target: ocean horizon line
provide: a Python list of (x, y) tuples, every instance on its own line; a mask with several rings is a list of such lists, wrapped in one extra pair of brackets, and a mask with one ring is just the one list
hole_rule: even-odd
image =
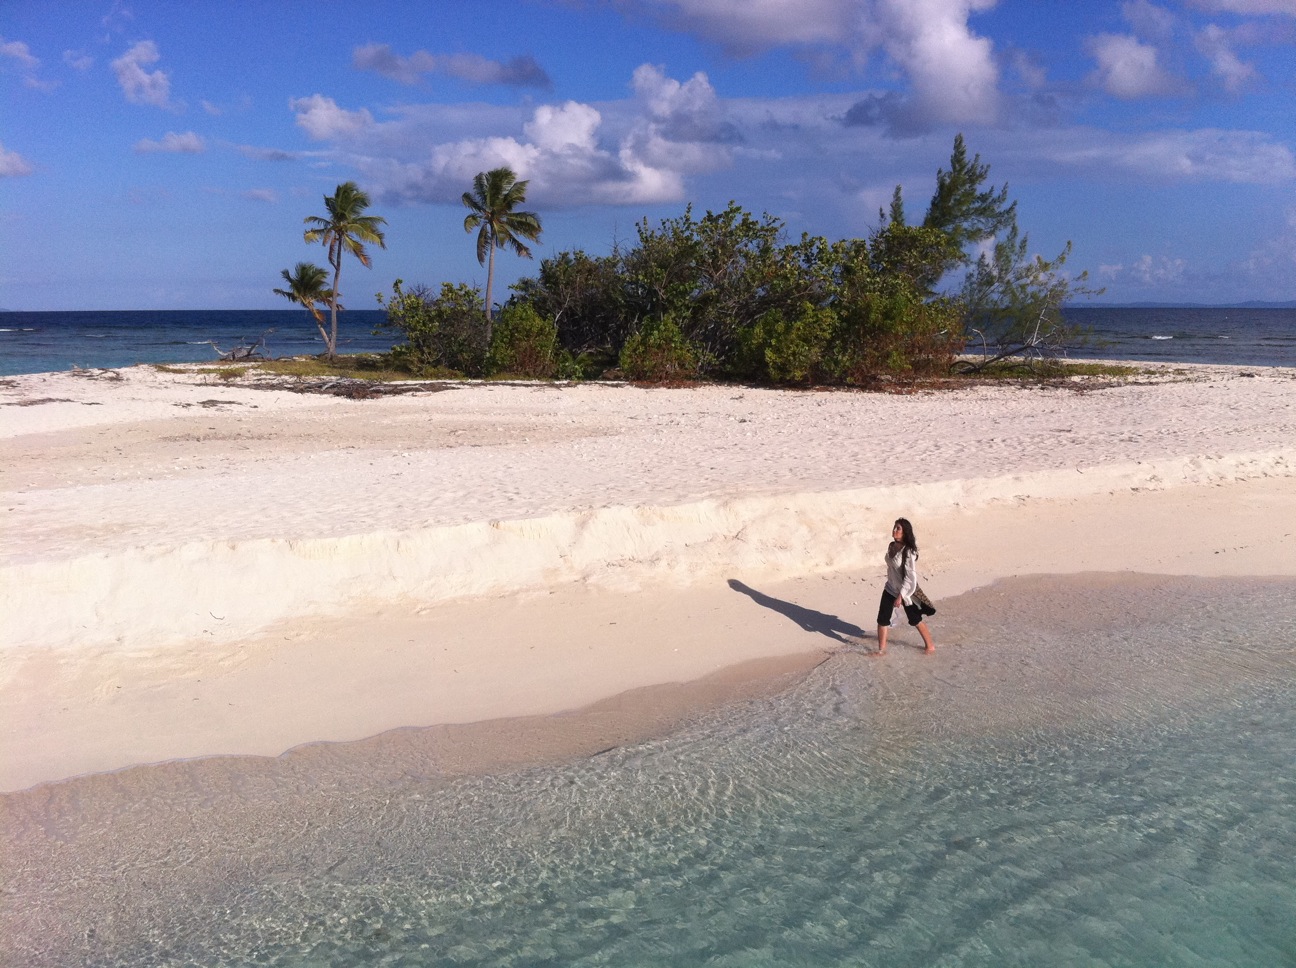
[[(1230, 309), (1296, 309), (1296, 299), (1279, 301), (1249, 300), (1216, 303), (1194, 302), (1104, 302), (1092, 301), (1067, 303), (1060, 306), (1063, 312), (1088, 309), (1203, 309), (1211, 310)], [(272, 313), (291, 315), (301, 313), (300, 309), (278, 307), (270, 308), (248, 307), (229, 308), (185, 307), (165, 307), (161, 308), (115, 308), (41, 309), (0, 308), (0, 313), (161, 313), (187, 312)], [(346, 309), (339, 306), (339, 312), (364, 313), (385, 313), (385, 309)]]

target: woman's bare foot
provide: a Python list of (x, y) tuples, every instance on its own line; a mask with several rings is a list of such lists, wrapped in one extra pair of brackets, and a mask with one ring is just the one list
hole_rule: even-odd
[(923, 652), (930, 653), (935, 651), (935, 647), (931, 636), (925, 622), (920, 622), (916, 627), (922, 638), (925, 647)]

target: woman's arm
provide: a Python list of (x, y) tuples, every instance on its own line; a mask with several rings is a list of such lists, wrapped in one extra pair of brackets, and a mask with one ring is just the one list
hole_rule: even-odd
[(917, 556), (905, 551), (901, 551), (904, 577), (899, 590), (899, 599), (902, 605), (911, 605), (911, 597), (918, 584), (917, 563)]

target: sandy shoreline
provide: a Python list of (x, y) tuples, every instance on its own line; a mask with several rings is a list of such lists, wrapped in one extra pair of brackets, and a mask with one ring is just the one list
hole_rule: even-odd
[(1009, 575), (1117, 571), (1194, 575), (1296, 576), (1296, 371), (1186, 366), (1108, 389), (980, 387), (940, 394), (794, 393), (723, 387), (652, 391), (629, 387), (467, 385), (429, 394), (360, 401), (260, 390), (138, 367), (100, 378), (51, 373), (6, 379), (0, 387), (0, 488), (6, 501), (0, 562), (1, 790), (138, 763), (217, 753), (275, 754), (313, 740), (365, 738), (388, 729), (560, 712), (653, 684), (692, 681), (749, 660), (816, 654), (870, 631), (887, 525), (899, 513), (919, 524), (926, 588), (939, 600)]

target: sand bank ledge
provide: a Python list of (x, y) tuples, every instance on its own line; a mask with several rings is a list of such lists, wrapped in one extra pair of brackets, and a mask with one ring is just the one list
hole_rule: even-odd
[(210, 644), (239, 641), (289, 619), (334, 616), (392, 606), (415, 610), (458, 599), (544, 590), (572, 582), (616, 589), (665, 582), (685, 587), (741, 573), (778, 581), (800, 575), (865, 568), (877, 557), (874, 536), (885, 532), (898, 507), (918, 521), (956, 510), (971, 511), (1003, 503), (1073, 500), (1119, 491), (1132, 492), (1296, 476), (1296, 448), (1252, 454), (1191, 457), (964, 480), (945, 480), (840, 492), (735, 498), (670, 507), (616, 507), (529, 520), (484, 522), (443, 528), (342, 537), (205, 542), (0, 566), (0, 609), (6, 616), (0, 649), (164, 648), (199, 639)]

